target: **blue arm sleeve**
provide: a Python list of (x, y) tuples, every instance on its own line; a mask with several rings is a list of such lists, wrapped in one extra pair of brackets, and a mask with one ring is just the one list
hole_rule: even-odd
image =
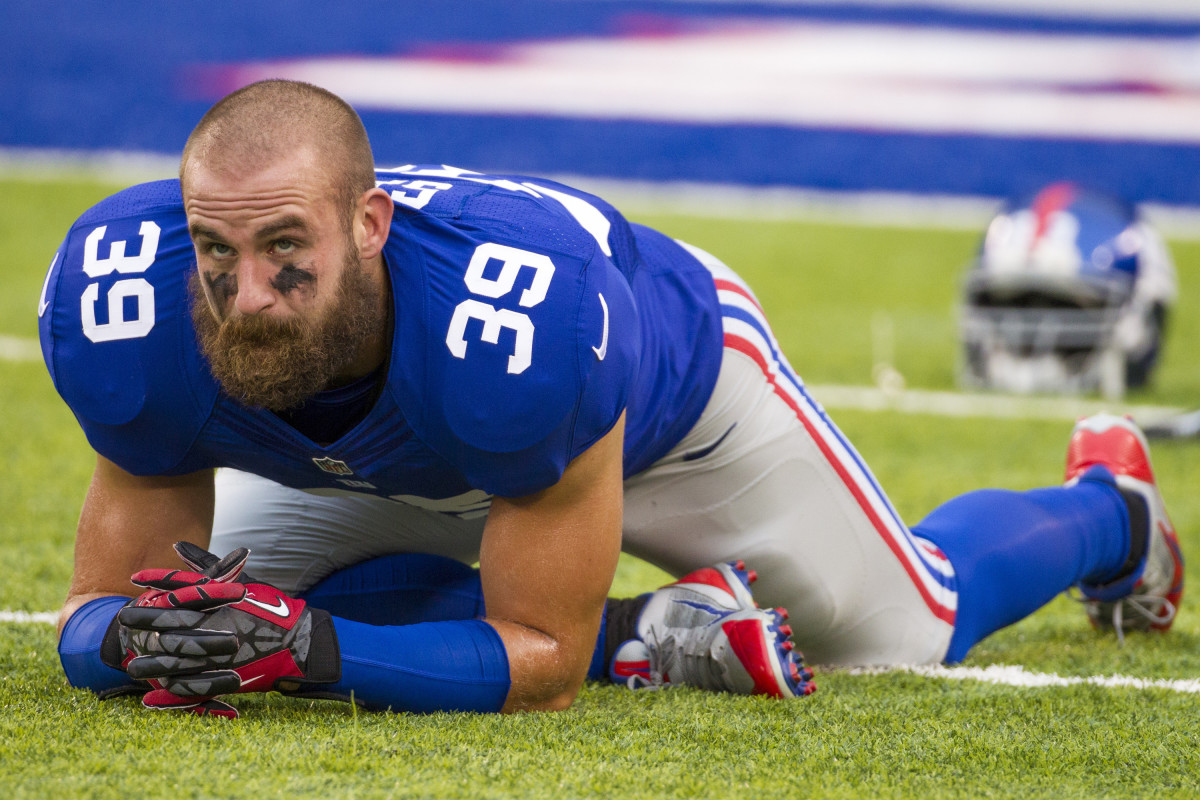
[(74, 687), (90, 689), (100, 695), (124, 688), (134, 688), (137, 684), (123, 671), (111, 668), (103, 663), (100, 658), (101, 645), (107, 629), (118, 612), (130, 600), (126, 596), (109, 596), (92, 600), (75, 611), (64, 627), (58, 647), (61, 664), (70, 684)]
[(416, 712), (454, 711), (498, 712), (503, 706), (511, 685), (507, 654), (501, 639), (491, 626), (479, 620), (444, 621), (398, 626), (375, 626), (334, 617), (333, 622), (341, 654), (342, 676), (338, 683), (321, 687), (322, 692), (353, 697), (371, 709)]

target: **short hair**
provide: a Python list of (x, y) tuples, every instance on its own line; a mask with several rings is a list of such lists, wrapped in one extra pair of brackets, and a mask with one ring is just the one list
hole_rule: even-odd
[(336, 200), (349, 220), (359, 197), (375, 185), (374, 162), (366, 131), (356, 111), (340, 97), (320, 87), (297, 81), (270, 79), (251, 84), (226, 96), (207, 111), (190, 135), (183, 150), (180, 167), (181, 183), (189, 160), (198, 156), (228, 165), (264, 164), (301, 146), (311, 145), (329, 169)]

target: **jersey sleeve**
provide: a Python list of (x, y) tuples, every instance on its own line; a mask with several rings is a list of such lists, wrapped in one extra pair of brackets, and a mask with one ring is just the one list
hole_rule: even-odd
[(39, 332), (44, 359), (54, 385), (73, 412), (94, 450), (133, 474), (173, 474), (201, 468), (186, 456), (216, 396), (216, 387), (196, 348), (190, 320), (187, 284), (194, 262), (176, 180), (134, 186), (89, 209), (72, 227), (56, 253), (39, 302)]
[(408, 303), (397, 313), (395, 339), (397, 354), (413, 342), (424, 342), (422, 353), (406, 360), (393, 356), (394, 375), (389, 379), (420, 436), (467, 477), (472, 486), (500, 496), (522, 496), (546, 488), (558, 481), (568, 463), (611, 429), (624, 409), (640, 356), (640, 334), (632, 292), (620, 271), (587, 234), (548, 238), (534, 215), (519, 226), (454, 225), (427, 217), (413, 217), (399, 239), (423, 244), (404, 256), (413, 269), (392, 270), (400, 298), (423, 298), (419, 310)]

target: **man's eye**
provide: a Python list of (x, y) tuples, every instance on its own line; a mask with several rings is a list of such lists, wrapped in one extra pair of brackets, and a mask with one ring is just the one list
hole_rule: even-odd
[(279, 240), (274, 243), (274, 250), (280, 254), (287, 254), (293, 252), (296, 248), (296, 243), (290, 240)]
[(218, 257), (225, 257), (231, 255), (233, 251), (232, 248), (225, 244), (219, 243), (212, 243), (208, 245), (208, 252), (212, 255)]

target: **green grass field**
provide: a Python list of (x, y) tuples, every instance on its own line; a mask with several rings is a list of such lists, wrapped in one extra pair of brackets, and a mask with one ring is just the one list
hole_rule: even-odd
[[(1200, 696), (1158, 688), (1024, 688), (896, 673), (877, 675), (821, 672), (816, 695), (794, 703), (707, 694), (684, 689), (637, 693), (591, 684), (567, 713), (511, 716), (365, 714), (344, 705), (253, 695), (238, 699), (244, 717), (236, 722), (147, 713), (131, 698), (104, 703), (65, 685), (49, 624), (0, 622), (0, 794), (7, 797), (623, 797), (1110, 797), (1191, 798), (1200, 795)], [(870, 319), (886, 312), (895, 330), (895, 364), (913, 388), (952, 390), (956, 352), (955, 305), (961, 272), (978, 238), (973, 233), (639, 215), (632, 216), (709, 250), (733, 265), (755, 287), (793, 364), (810, 384), (869, 384), (873, 359)], [(0, 610), (48, 611), (60, 605), (70, 577), (73, 530), (91, 468), (92, 453), (38, 361), (0, 360)], [(1069, 423), (832, 411), (905, 517), (914, 522), (937, 503), (981, 485), (1027, 488), (1059, 481)], [(1200, 616), (1193, 596), (1168, 636), (1131, 635), (1123, 648), (1089, 629), (1079, 608), (1065, 597), (975, 648), (966, 666), (1011, 665), (1068, 676), (1122, 675), (1154, 679), (1200, 679)], [(0, 295), (0, 337), (35, 338), (37, 298), (48, 261), (75, 216), (118, 186), (0, 179), (0, 274), (9, 288)], [(1182, 291), (1156, 387), (1130, 398), (1131, 403), (1199, 405), (1200, 242), (1173, 242)], [(1200, 441), (1159, 443), (1154, 461), (1186, 554), (1200, 554)], [(630, 559), (621, 564), (615, 594), (652, 589), (664, 576)], [(1188, 567), (1188, 582), (1199, 587), (1198, 557)]]

